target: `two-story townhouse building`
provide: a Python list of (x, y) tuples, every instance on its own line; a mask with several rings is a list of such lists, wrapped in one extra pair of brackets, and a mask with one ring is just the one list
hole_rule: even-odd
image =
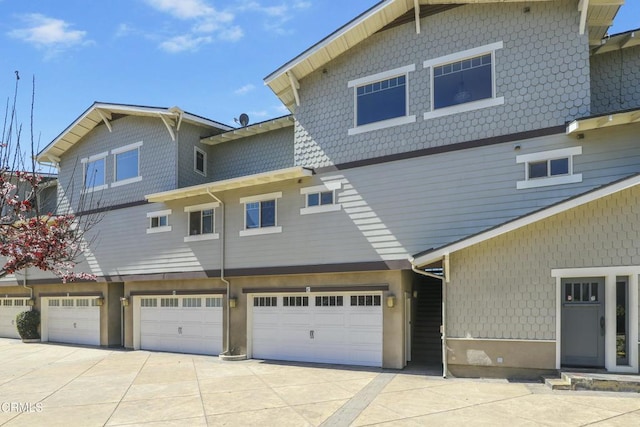
[[(95, 106), (87, 110), (96, 118), (93, 126), (82, 125), (82, 116), (40, 154), (40, 159), (60, 163), (60, 189), (77, 185), (60, 197), (85, 194), (105, 213), (84, 265), (100, 277), (98, 283), (50, 286), (29, 278), (43, 312), (43, 339), (48, 339), (50, 301), (84, 295), (102, 296), (98, 345), (117, 344), (121, 339), (126, 347), (216, 354), (221, 351), (261, 358), (403, 368), (409, 360), (443, 364), (454, 374), (530, 375), (567, 365), (602, 366), (613, 371), (638, 371), (638, 288), (635, 178), (640, 162), (635, 145), (640, 101), (637, 68), (640, 54), (632, 32), (601, 41), (620, 4), (593, 0), (586, 7), (572, 0), (535, 2), (384, 0), (271, 74), (264, 80), (294, 115), (234, 129), (165, 109), (118, 112), (123, 106)], [(139, 149), (139, 160), (155, 158), (153, 171), (117, 180), (118, 155)], [(183, 137), (187, 125), (201, 130)], [(97, 180), (87, 188), (87, 175)], [(116, 115), (102, 119), (105, 109)]]

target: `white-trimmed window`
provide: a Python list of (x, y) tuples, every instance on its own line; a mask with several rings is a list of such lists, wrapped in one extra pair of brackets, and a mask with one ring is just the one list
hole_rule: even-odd
[(425, 113), (423, 118), (428, 119), (504, 104), (504, 97), (496, 97), (495, 74), (495, 51), (503, 48), (503, 41), (490, 44), (444, 56), (428, 60), (423, 63), (424, 68), (430, 70), (431, 111)]
[(197, 147), (194, 146), (194, 171), (204, 176), (207, 176), (206, 172), (207, 156), (206, 152)]
[(415, 64), (406, 66), (349, 81), (347, 86), (354, 89), (354, 127), (348, 130), (348, 135), (353, 135), (379, 129), (415, 122), (417, 116), (409, 114), (409, 73), (415, 71)]
[(324, 184), (300, 189), (300, 194), (305, 195), (305, 207), (300, 209), (300, 214), (303, 215), (335, 211), (341, 210), (341, 205), (336, 202), (336, 190), (341, 189), (342, 185), (340, 181), (325, 182)]
[(525, 170), (525, 180), (517, 182), (517, 189), (523, 189), (564, 184), (575, 183), (582, 182), (582, 174), (575, 174), (573, 170), (573, 157), (582, 154), (582, 146), (547, 151), (516, 156), (516, 163), (524, 164)]
[(151, 212), (147, 213), (147, 217), (149, 222), (147, 230), (147, 234), (165, 232), (171, 231), (173, 229), (169, 223), (169, 217), (173, 211), (169, 209), (170, 210), (166, 210)]
[(81, 158), (81, 163), (83, 166), (83, 190), (88, 192), (101, 190), (107, 188), (106, 179), (106, 159), (109, 152), (105, 152), (82, 159)]
[(239, 203), (244, 204), (244, 229), (239, 232), (240, 236), (249, 236), (254, 235), (278, 233), (282, 232), (282, 227), (277, 225), (277, 200), (283, 196), (281, 192), (271, 193), (241, 198)]
[(184, 211), (188, 214), (188, 234), (184, 239), (185, 242), (189, 242), (206, 240), (219, 239), (219, 234), (215, 232), (215, 209), (219, 206), (218, 202), (203, 204), (184, 207)]
[(140, 140), (139, 142), (111, 150), (111, 153), (114, 157), (114, 181), (110, 187), (114, 187), (140, 181), (142, 178), (140, 175), (140, 147), (144, 144)]

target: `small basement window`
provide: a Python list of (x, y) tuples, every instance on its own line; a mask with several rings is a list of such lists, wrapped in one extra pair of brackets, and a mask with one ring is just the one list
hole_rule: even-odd
[(169, 224), (169, 217), (173, 210), (164, 210), (160, 211), (146, 213), (149, 223), (148, 222), (147, 234), (158, 233), (163, 232), (167, 232), (172, 230), (172, 228)]
[(575, 174), (573, 170), (574, 156), (582, 154), (582, 147), (573, 147), (571, 148), (561, 149), (516, 156), (516, 162), (525, 164), (525, 180), (517, 182), (517, 189), (523, 189), (565, 184), (582, 182), (582, 174)]

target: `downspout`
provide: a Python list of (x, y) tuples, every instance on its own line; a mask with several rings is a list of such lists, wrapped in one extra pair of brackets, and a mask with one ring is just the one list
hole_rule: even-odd
[(226, 284), (227, 299), (226, 316), (226, 336), (225, 349), (223, 353), (228, 355), (230, 352), (230, 303), (229, 305), (230, 297), (230, 282), (225, 279), (224, 271), (225, 259), (225, 208), (224, 203), (207, 188), (207, 192), (215, 201), (219, 203), (222, 209), (221, 222), (220, 251), (220, 280)]
[[(33, 288), (27, 286), (27, 279), (28, 269), (27, 267), (24, 271), (23, 282), (23, 286), (24, 288), (29, 290), (30, 292), (30, 300), (34, 301), (33, 300)], [(31, 310), (33, 310), (33, 306), (31, 306)]]
[(415, 260), (411, 259), (410, 260), (412, 271), (423, 276), (434, 278), (441, 280), (442, 284), (442, 328), (441, 332), (442, 348), (442, 356), (443, 378), (447, 378), (448, 365), (447, 356), (446, 313), (447, 315), (446, 308), (447, 288), (446, 286), (449, 282), (449, 255), (445, 254), (443, 258), (443, 275), (441, 276), (418, 269), (413, 262)]

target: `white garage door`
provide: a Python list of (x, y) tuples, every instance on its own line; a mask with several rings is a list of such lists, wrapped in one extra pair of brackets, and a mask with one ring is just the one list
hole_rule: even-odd
[(380, 293), (369, 294), (353, 293), (319, 294), (312, 293), (301, 295), (254, 295), (252, 299), (252, 357), (257, 358), (295, 361), (372, 366), (382, 366), (382, 327), (383, 319)]
[(222, 351), (222, 296), (206, 296), (159, 296), (141, 297), (140, 302), (140, 349), (200, 354), (217, 355)]
[[(43, 304), (46, 300), (46, 340), (56, 342), (90, 345), (100, 345), (100, 308), (97, 304), (97, 297), (48, 297), (43, 299)], [(42, 338), (45, 339), (44, 333)]]
[(7, 338), (20, 338), (16, 326), (16, 315), (22, 312), (30, 310), (30, 307), (27, 306), (24, 298), (0, 298), (0, 337)]

